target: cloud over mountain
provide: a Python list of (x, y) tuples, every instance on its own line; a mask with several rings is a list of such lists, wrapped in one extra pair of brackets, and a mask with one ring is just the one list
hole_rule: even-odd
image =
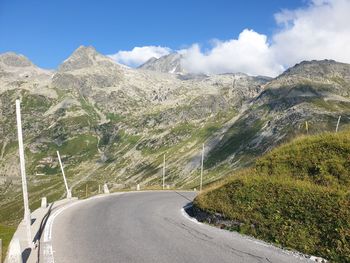
[(109, 56), (117, 62), (123, 64), (134, 67), (138, 66), (144, 63), (152, 57), (159, 58), (165, 55), (168, 55), (171, 51), (171, 49), (166, 47), (156, 46), (145, 46), (141, 47), (135, 47), (130, 51), (120, 51), (115, 54), (109, 55)]
[(272, 40), (272, 50), (275, 56), (276, 61), (281, 64), (286, 66), (290, 66), (302, 60), (323, 59), (327, 58), (349, 63), (350, 59), (350, 4), (350, 0), (313, 0), (307, 8), (292, 10), (285, 10), (275, 15), (275, 19), (280, 28), (279, 32), (273, 35)]
[(211, 49), (207, 52), (202, 52), (198, 44), (192, 45), (184, 54), (183, 66), (187, 71), (197, 73), (217, 73), (238, 72), (242, 72), (253, 75), (275, 75), (284, 69), (275, 61), (270, 47), (267, 41), (267, 37), (252, 30), (245, 29), (239, 35), (238, 39), (233, 39), (226, 41), (216, 41)]
[[(183, 55), (183, 66), (188, 72), (201, 73), (213, 73), (242, 72), (254, 75), (261, 75), (276, 76), (285, 69), (303, 60), (322, 59), (332, 59), (342, 62), (350, 63), (350, 0), (311, 0), (306, 7), (293, 10), (284, 10), (275, 14), (276, 28), (275, 33), (269, 37), (250, 29), (244, 29), (237, 38), (226, 40), (214, 40), (211, 48), (205, 51), (201, 50), (200, 44), (195, 43), (187, 49), (180, 51)], [(130, 66), (138, 66), (152, 57), (159, 57), (173, 51), (166, 47), (146, 46), (144, 47), (136, 47), (130, 51), (120, 51), (112, 56), (117, 62), (126, 64)]]

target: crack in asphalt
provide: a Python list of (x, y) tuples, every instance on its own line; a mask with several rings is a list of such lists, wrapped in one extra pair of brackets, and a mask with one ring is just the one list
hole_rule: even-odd
[(239, 257), (244, 258), (247, 256), (254, 258), (258, 262), (272, 262), (267, 258), (261, 257), (248, 252), (243, 251), (229, 246), (227, 245), (221, 245), (214, 242), (214, 238), (195, 229), (191, 227), (190, 227), (183, 223), (179, 223), (169, 218), (165, 217), (163, 219), (168, 222), (186, 231), (187, 232), (192, 236), (198, 239), (212, 244), (219, 248), (229, 252)]

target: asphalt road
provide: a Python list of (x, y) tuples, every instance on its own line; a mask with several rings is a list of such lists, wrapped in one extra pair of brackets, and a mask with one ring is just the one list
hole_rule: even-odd
[(196, 195), (192, 192), (139, 192), (117, 195), (112, 195), (83, 202), (66, 209), (55, 218), (52, 225), (52, 242), (54, 263), (78, 262), (91, 263), (101, 262), (105, 263), (110, 262), (155, 262), (169, 263), (174, 262), (274, 262), (305, 262), (307, 261), (282, 250), (232, 232), (222, 230), (206, 225), (193, 222), (182, 214), (181, 208), (191, 201)]

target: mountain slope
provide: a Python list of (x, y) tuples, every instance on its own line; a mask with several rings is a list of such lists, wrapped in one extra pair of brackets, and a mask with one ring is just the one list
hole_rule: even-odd
[(304, 62), (287, 71), (280, 76), (268, 82), (261, 93), (252, 101), (247, 109), (230, 128), (221, 141), (210, 153), (207, 162), (207, 167), (211, 167), (219, 162), (226, 162), (228, 157), (239, 166), (250, 163), (258, 156), (282, 142), (287, 141), (299, 134), (306, 134), (305, 121), (308, 121), (309, 134), (327, 131), (334, 131), (339, 115), (342, 115), (341, 122), (342, 127), (349, 125), (350, 97), (349, 65), (330, 61), (313, 61), (311, 62)]
[(140, 66), (139, 65), (139, 69), (144, 69), (149, 70), (166, 73), (186, 73), (186, 72), (183, 68), (181, 63), (182, 57), (182, 55), (178, 53), (171, 53), (171, 54), (163, 56), (157, 59), (153, 57)]
[[(44, 194), (51, 198), (57, 198), (65, 193), (55, 151), (60, 151), (65, 165), (68, 183), (73, 189), (73, 195), (84, 197), (87, 183), (89, 194), (97, 193), (99, 184), (108, 182), (111, 190), (134, 187), (138, 182), (143, 187), (156, 187), (161, 185), (163, 153), (166, 155), (166, 184), (176, 187), (191, 188), (198, 187), (198, 181), (202, 144), (205, 143), (205, 165), (204, 182), (208, 183), (226, 175), (235, 169), (249, 165), (260, 155), (284, 141), (305, 132), (304, 121), (309, 120), (309, 133), (335, 129), (338, 115), (342, 115), (340, 129), (344, 129), (349, 121), (349, 65), (335, 62), (324, 61), (304, 62), (275, 79), (249, 76), (241, 73), (204, 76), (189, 76), (139, 69), (130, 69), (117, 64), (91, 47), (81, 46), (54, 71), (43, 70), (30, 63), (4, 63), (3, 55), (0, 56), (0, 119), (2, 124), (0, 128), (0, 186), (1, 206), (7, 209), (14, 207), (13, 217), (0, 217), (0, 222), (9, 222), (22, 213), (19, 206), (14, 205), (20, 193), (20, 178), (18, 168), (15, 114), (15, 99), (22, 99), (22, 112), (27, 168), (31, 199)], [(24, 58), (12, 53), (12, 61), (20, 60)]]
[[(17, 184), (19, 180), (16, 153), (16, 135), (10, 132), (15, 128), (14, 102), (16, 98), (22, 98), (22, 105), (28, 174), (32, 181), (39, 183), (38, 177), (50, 174), (59, 174), (55, 153), (57, 149), (61, 151), (66, 165), (69, 183), (77, 188), (83, 183), (90, 180), (95, 184), (110, 180), (115, 187), (128, 187), (138, 182), (142, 184), (159, 184), (159, 171), (163, 153), (169, 154), (169, 184), (182, 184), (195, 178), (201, 143), (208, 139), (212, 134), (220, 132), (225, 122), (235, 117), (240, 110), (242, 104), (258, 95), (266, 80), (242, 75), (228, 74), (195, 79), (182, 80), (171, 74), (130, 69), (122, 67), (90, 47), (80, 47), (54, 72), (48, 72), (40, 69), (33, 65), (25, 66), (40, 73), (40, 79), (23, 77), (20, 82), (13, 82), (12, 78), (20, 79), (20, 73), (9, 78), (7, 74), (12, 73), (12, 66), (2, 68), (6, 74), (1, 78), (0, 102), (2, 122), (7, 123), (2, 128), (1, 183)], [(238, 90), (233, 84), (240, 85)]]

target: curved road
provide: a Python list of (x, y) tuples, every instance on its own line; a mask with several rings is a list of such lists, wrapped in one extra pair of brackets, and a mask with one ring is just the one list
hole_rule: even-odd
[(306, 259), (302, 259), (282, 250), (232, 232), (221, 230), (207, 225), (196, 223), (185, 217), (181, 209), (195, 197), (195, 192), (136, 192), (117, 195), (110, 195), (81, 202), (66, 209), (56, 216), (52, 224), (52, 242), (54, 263), (79, 262), (89, 263), (96, 262), (156, 262), (168, 263), (176, 262), (306, 262)]

